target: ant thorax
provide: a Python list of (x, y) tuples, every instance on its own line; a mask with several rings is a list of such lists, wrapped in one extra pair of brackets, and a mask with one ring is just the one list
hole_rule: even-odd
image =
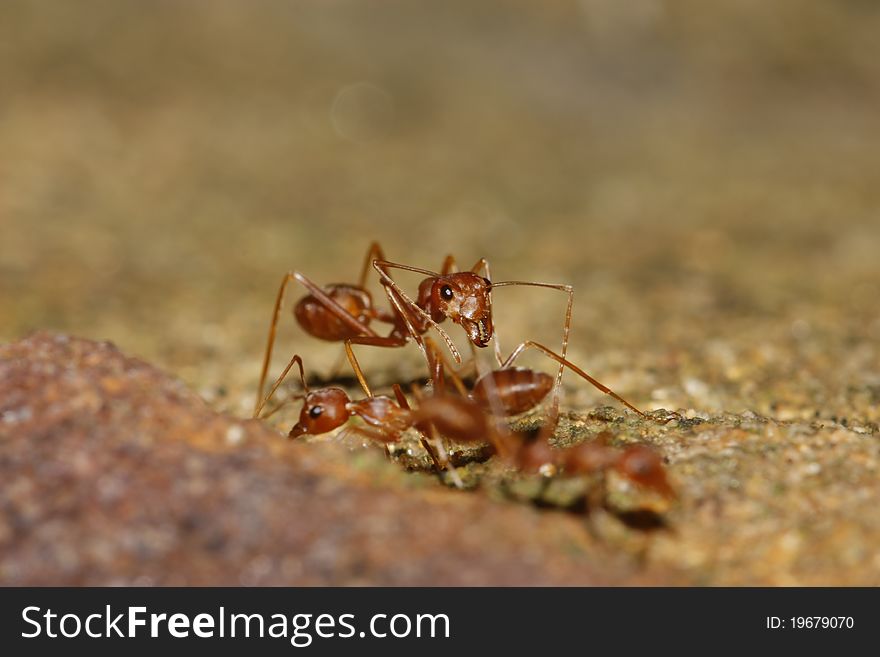
[(386, 396), (375, 396), (350, 402), (346, 406), (350, 413), (358, 417), (366, 423), (373, 426), (401, 432), (410, 425), (410, 414), (407, 410), (403, 409), (393, 400)]

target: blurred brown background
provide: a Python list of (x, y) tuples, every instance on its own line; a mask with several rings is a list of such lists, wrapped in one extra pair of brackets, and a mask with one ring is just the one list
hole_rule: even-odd
[[(380, 240), (391, 258), (434, 269), (450, 251), (465, 265), (488, 256), (495, 277), (567, 282), (577, 285), (572, 356), (643, 405), (803, 415), (841, 410), (876, 419), (878, 312), (878, 138), (880, 134), (880, 5), (867, 1), (672, 0), (515, 2), (281, 1), (187, 3), (96, 0), (74, 3), (25, 0), (0, 4), (0, 337), (6, 341), (47, 326), (114, 342), (176, 372), (221, 406), (243, 413), (242, 396), (215, 397), (216, 390), (253, 391), (273, 294), (284, 271), (295, 267), (322, 283), (354, 280), (369, 241)], [(504, 346), (529, 336), (556, 343), (563, 302), (543, 293), (506, 290), (495, 297)], [(340, 350), (302, 335), (287, 314), (279, 354), (301, 351), (316, 371), (328, 371)], [(400, 352), (363, 354), (373, 373), (399, 362)], [(411, 349), (404, 363), (419, 365)]]

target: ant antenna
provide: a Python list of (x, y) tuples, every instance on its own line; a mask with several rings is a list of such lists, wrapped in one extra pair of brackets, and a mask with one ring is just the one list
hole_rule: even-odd
[[(272, 397), (286, 377), (295, 363), (299, 368), (301, 382), (305, 395), (309, 394), (309, 389), (305, 379), (302, 358), (298, 355), (294, 355), (289, 362), (281, 374), (275, 382), (266, 397), (258, 405), (254, 411), (253, 418), (259, 418), (260, 414), (262, 410)], [(279, 409), (272, 410), (274, 412)]]

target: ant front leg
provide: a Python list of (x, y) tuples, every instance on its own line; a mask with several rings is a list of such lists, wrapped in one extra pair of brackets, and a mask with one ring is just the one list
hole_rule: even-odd
[[(502, 369), (506, 369), (512, 365), (515, 359), (519, 357), (525, 350), (530, 348), (538, 350), (548, 357), (559, 363), (561, 368), (566, 367), (570, 369), (598, 389), (612, 397), (620, 402), (643, 418), (647, 418), (646, 414), (615, 392), (588, 374), (561, 355), (554, 352), (545, 346), (533, 341), (526, 341), (519, 345), (502, 364)], [(557, 400), (554, 400), (554, 407), (557, 407)]]
[(455, 388), (462, 397), (468, 397), (469, 393), (457, 370), (449, 363), (436, 343), (429, 337), (424, 338), (433, 388), (435, 396), (445, 394), (445, 376), (447, 372), (452, 380)]
[(405, 293), (386, 271), (387, 268), (398, 268), (437, 277), (437, 273), (385, 261), (374, 261), (373, 266), (379, 274), (383, 286), (389, 301), (398, 313), (404, 323), (411, 338), (416, 341), (426, 358), (427, 354), (422, 335), (415, 327), (412, 314), (416, 315), (424, 322), (435, 329), (443, 339), (456, 362), (461, 364), (461, 356), (450, 337), (440, 325), (432, 319), (430, 315)]

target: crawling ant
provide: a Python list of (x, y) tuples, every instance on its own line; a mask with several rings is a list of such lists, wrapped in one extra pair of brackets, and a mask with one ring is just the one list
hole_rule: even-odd
[(636, 445), (619, 448), (608, 445), (608, 434), (604, 433), (596, 440), (565, 449), (553, 449), (547, 441), (554, 427), (549, 423), (536, 431), (514, 432), (493, 422), (481, 405), (472, 399), (437, 394), (420, 401), (418, 408), (412, 412), (412, 418), (436, 441), (435, 430), (444, 436), (461, 442), (488, 441), (499, 455), (513, 464), (520, 470), (529, 473), (538, 472), (548, 477), (602, 474), (613, 471), (639, 487), (653, 491), (669, 499), (676, 498), (676, 493), (668, 481), (662, 458), (655, 450), (645, 445)]
[[(404, 432), (413, 427), (419, 430), (421, 443), (436, 467), (438, 474), (447, 469), (455, 485), (460, 488), (462, 483), (454, 469), (450, 467), (449, 459), (441, 441), (434, 441), (434, 447), (426, 439), (422, 424), (412, 412), (406, 397), (397, 383), (392, 386), (396, 399), (374, 394), (365, 386), (366, 398), (354, 400), (342, 389), (337, 387), (327, 387), (310, 390), (306, 382), (302, 360), (299, 355), (294, 355), (265, 397), (257, 406), (254, 417), (259, 417), (263, 409), (275, 393), (294, 365), (298, 365), (303, 393), (291, 399), (303, 398), (303, 403), (298, 422), (289, 430), (288, 437), (292, 439), (307, 435), (319, 435), (330, 432), (344, 425), (352, 418), (360, 418), (366, 426), (349, 426), (346, 431), (386, 444), (398, 442)], [(267, 412), (266, 417), (277, 411), (284, 403)]]
[(561, 450), (550, 450), (545, 440), (540, 439), (522, 444), (516, 455), (516, 463), (523, 471), (568, 476), (599, 474), (614, 471), (631, 482), (645, 489), (650, 489), (668, 499), (674, 499), (677, 495), (668, 480), (662, 457), (653, 449), (645, 445), (632, 445), (624, 447), (615, 447), (608, 444), (609, 434), (604, 432), (594, 440)]
[[(593, 440), (563, 449), (555, 449), (548, 444), (546, 432), (542, 429), (516, 434), (518, 441), (514, 446), (509, 461), (523, 474), (540, 475), (537, 489), (523, 495), (523, 489), (512, 488), (516, 480), (503, 479), (500, 483), (501, 490), (518, 501), (527, 501), (540, 507), (561, 508), (574, 513), (589, 515), (594, 507), (605, 508), (629, 526), (645, 529), (653, 529), (667, 526), (662, 513), (678, 496), (668, 479), (662, 456), (651, 447), (641, 444), (618, 447), (609, 444), (609, 432), (603, 432)], [(608, 477), (613, 474), (640, 492), (634, 501), (638, 506), (621, 509), (611, 496), (612, 489)], [(547, 495), (553, 482), (569, 480), (572, 484), (562, 484), (551, 497)], [(641, 497), (645, 493), (650, 494), (647, 499)], [(595, 528), (590, 524), (591, 533)]]
[[(328, 433), (344, 425), (353, 417), (361, 419), (366, 426), (350, 426), (347, 431), (387, 444), (399, 441), (404, 432), (411, 428), (418, 430), (422, 445), (432, 460), (438, 474), (448, 470), (453, 483), (461, 489), (463, 485), (450, 461), (440, 436), (462, 443), (488, 442), (497, 454), (527, 472), (539, 471), (543, 474), (570, 476), (601, 473), (612, 470), (641, 487), (651, 489), (667, 497), (675, 497), (675, 492), (668, 483), (660, 456), (651, 448), (641, 445), (619, 448), (608, 446), (606, 438), (562, 450), (550, 448), (548, 441), (556, 421), (545, 424), (534, 439), (535, 432), (513, 432), (487, 414), (484, 406), (473, 398), (451, 396), (441, 392), (425, 397), (414, 387), (413, 391), (419, 402), (415, 409), (411, 408), (398, 383), (392, 386), (395, 399), (370, 394), (364, 399), (352, 400), (342, 388), (330, 387), (310, 390), (306, 382), (301, 356), (295, 354), (256, 411), (258, 417), (294, 365), (298, 365), (303, 394), (295, 397), (304, 399), (299, 418), (288, 434), (289, 438)], [(274, 413), (280, 405), (266, 415)]]

